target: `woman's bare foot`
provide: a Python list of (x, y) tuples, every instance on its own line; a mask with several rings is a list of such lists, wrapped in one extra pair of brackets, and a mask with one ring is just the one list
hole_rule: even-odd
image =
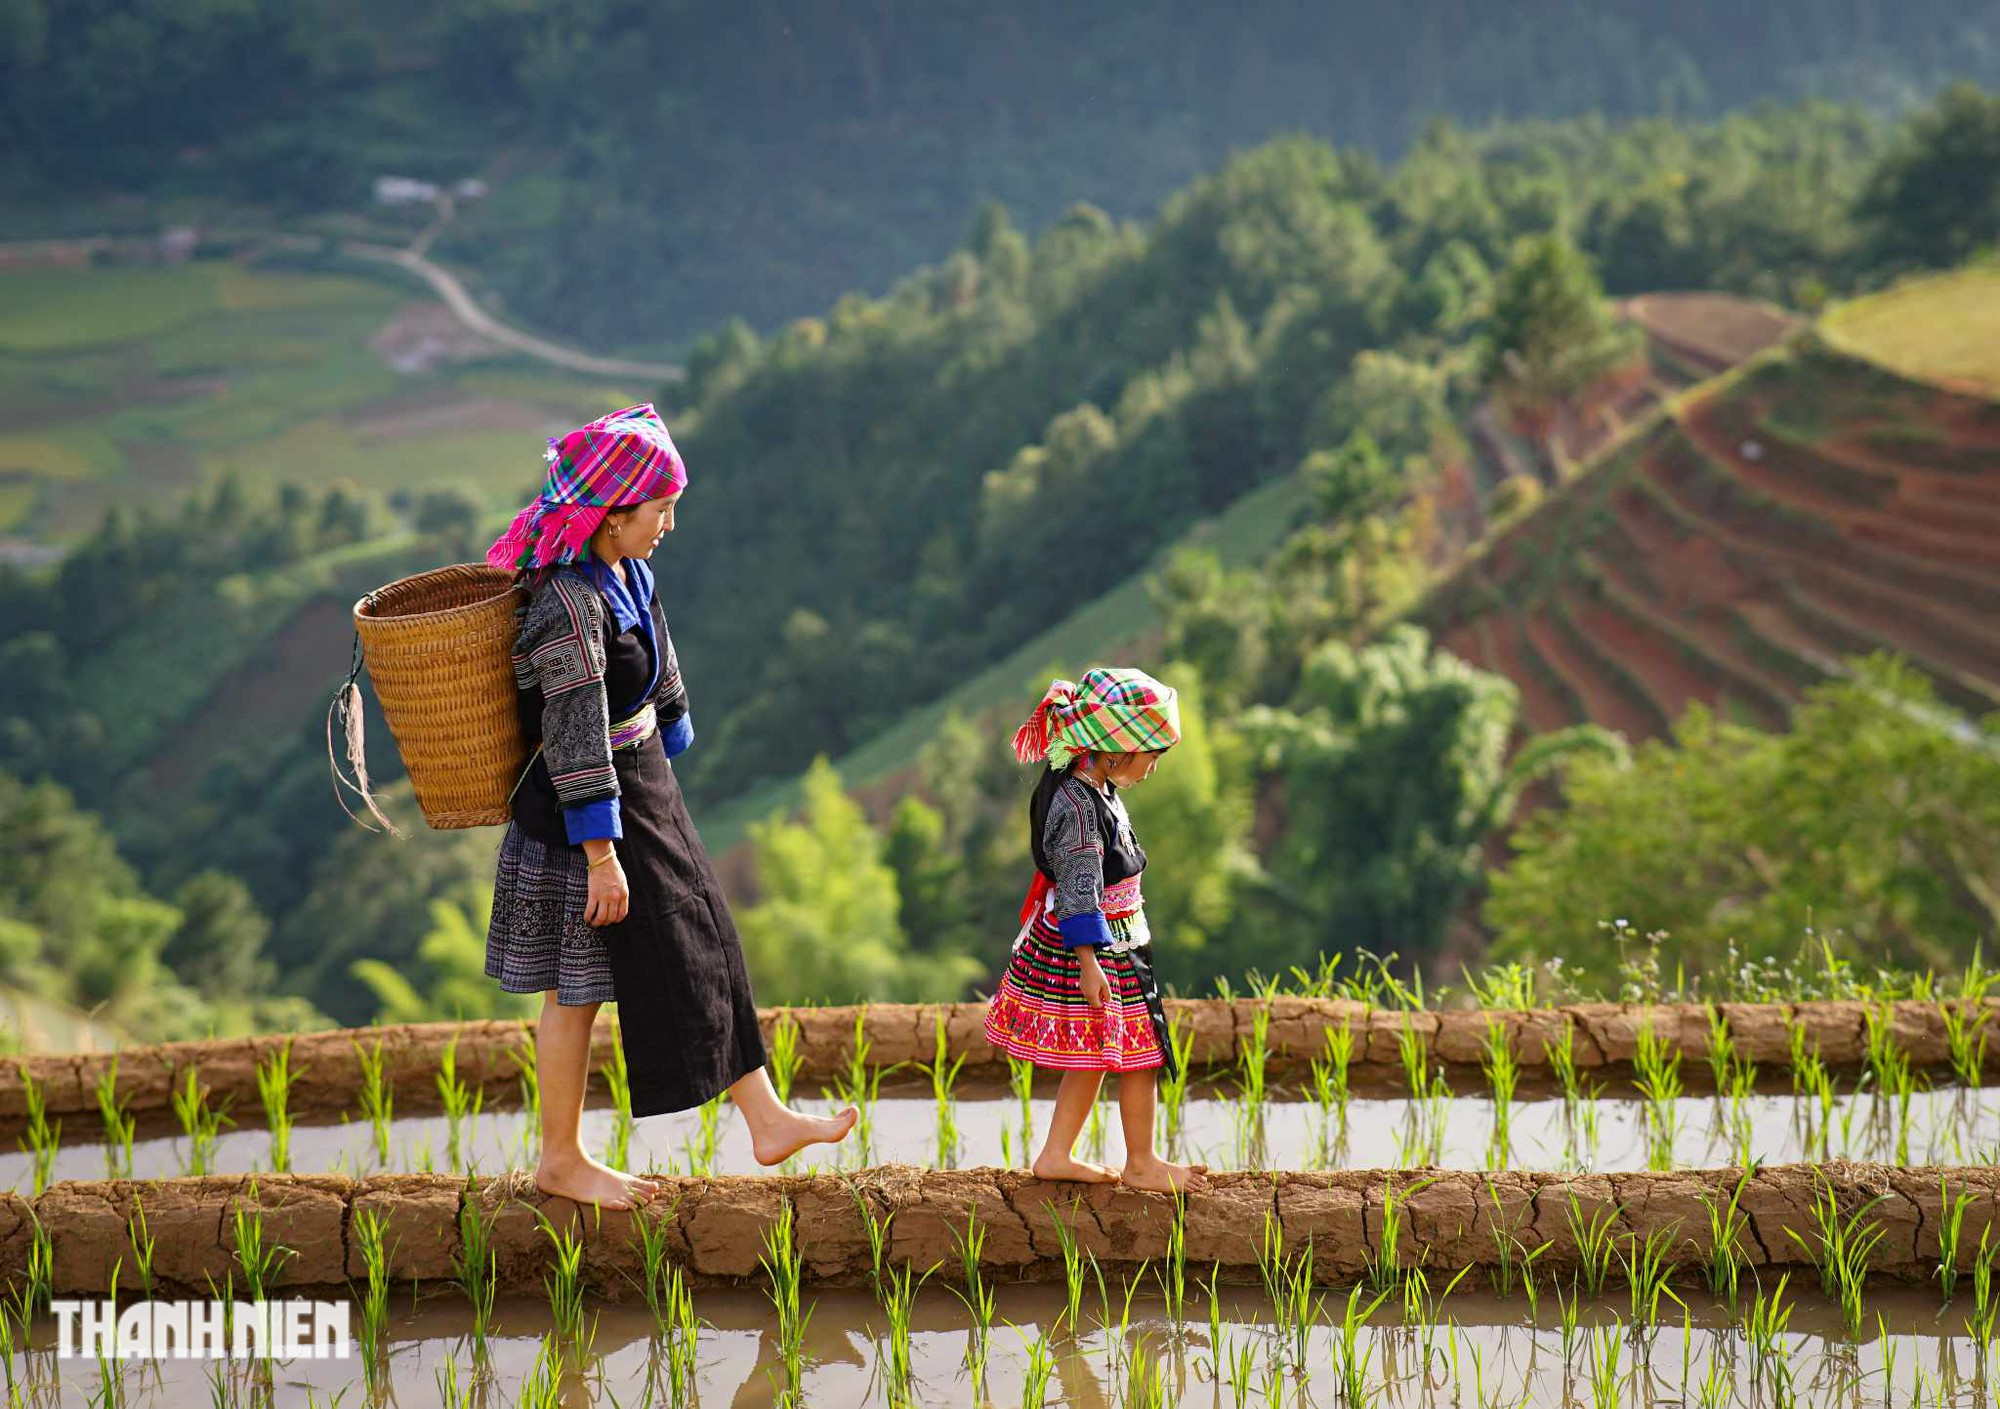
[(1105, 1165), (1077, 1159), (1070, 1155), (1044, 1152), (1036, 1157), (1030, 1169), (1036, 1177), (1044, 1180), (1095, 1183), (1117, 1183), (1120, 1177), (1117, 1171)]
[(614, 1210), (630, 1209), (649, 1201), (660, 1190), (656, 1181), (615, 1170), (585, 1155), (555, 1156), (544, 1154), (535, 1171), (535, 1186), (545, 1193)]
[(1179, 1164), (1164, 1160), (1155, 1155), (1129, 1157), (1122, 1173), (1122, 1182), (1126, 1187), (1169, 1194), (1203, 1186), (1206, 1182), (1206, 1166)]
[(771, 1166), (780, 1164), (799, 1150), (811, 1144), (840, 1142), (851, 1132), (858, 1120), (858, 1109), (850, 1104), (832, 1117), (811, 1116), (787, 1109), (764, 1130), (752, 1132), (753, 1156), (760, 1165)]

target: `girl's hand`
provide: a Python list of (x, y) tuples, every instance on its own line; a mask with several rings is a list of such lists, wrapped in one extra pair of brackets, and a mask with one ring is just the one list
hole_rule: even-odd
[(1081, 989), (1087, 1003), (1094, 1009), (1101, 1011), (1109, 1002), (1111, 995), (1110, 985), (1097, 958), (1094, 947), (1086, 946), (1079, 950), (1079, 960), (1081, 968)]
[(598, 926), (614, 923), (625, 918), (629, 910), (629, 890), (622, 866), (614, 851), (611, 860), (590, 868), (585, 919), (587, 924)]

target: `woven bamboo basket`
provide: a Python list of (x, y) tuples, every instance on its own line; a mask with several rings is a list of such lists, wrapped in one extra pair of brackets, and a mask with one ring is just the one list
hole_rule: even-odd
[(353, 612), (362, 653), (385, 719), (397, 745), (425, 820), (434, 830), (505, 824), (511, 818), (510, 795), (530, 756), (518, 718), (518, 692), (510, 659), (516, 636), (516, 607), (523, 595), (508, 572), (484, 565), (467, 564), (444, 567), (395, 581), (356, 602)]

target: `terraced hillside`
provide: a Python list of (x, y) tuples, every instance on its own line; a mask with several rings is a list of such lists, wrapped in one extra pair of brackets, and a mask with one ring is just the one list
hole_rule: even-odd
[[(1780, 728), (1802, 687), (1840, 669), (1841, 657), (1878, 648), (1900, 652), (1933, 676), (1946, 699), (1980, 714), (2000, 706), (2000, 407), (1956, 366), (1949, 386), (1919, 379), (1904, 336), (1898, 372), (1868, 359), (1863, 342), (1805, 331), (1726, 376), (1694, 387), (1603, 453), (1565, 488), (1467, 562), (1415, 613), (1450, 650), (1516, 681), (1529, 727), (1540, 730), (1588, 719), (1638, 738), (1660, 736), (1690, 701), (1699, 700), (1734, 718)], [(1942, 317), (1997, 273), (1936, 279), (1889, 294), (1897, 323)], [(1882, 316), (1844, 319), (1887, 335)]]

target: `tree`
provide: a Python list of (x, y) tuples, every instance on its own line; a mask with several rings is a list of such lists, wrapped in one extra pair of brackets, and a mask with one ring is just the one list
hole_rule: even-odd
[(1810, 931), (1852, 959), (1918, 967), (1957, 967), (2000, 930), (2000, 714), (1979, 725), (1939, 705), (1927, 680), (1900, 661), (1876, 657), (1849, 663), (1850, 677), (1814, 686), (1795, 711), (1790, 732), (1776, 735), (1728, 722), (1695, 704), (1676, 722), (1672, 740), (1642, 744), (1626, 768), (1590, 756), (1570, 760), (1563, 773), (1564, 806), (1531, 816), (1513, 837), (1513, 856), (1492, 878), (1483, 916), (1495, 932), (1495, 958), (1560, 958), (1600, 982), (1614, 978), (1617, 956), (1604, 942), (1601, 924), (1622, 920), (1633, 933), (1666, 932), (1665, 958), (1688, 973), (1715, 972), (1727, 964), (1730, 946), (1751, 960), (1790, 954)]
[(1520, 416), (1531, 421), (1548, 413), (1558, 404), (1581, 393), (1622, 362), (1629, 360), (1642, 346), (1638, 330), (1617, 323), (1603, 301), (1602, 289), (1587, 258), (1560, 235), (1550, 234), (1521, 239), (1496, 284), (1493, 311), (1483, 338), (1481, 362), (1482, 380)]
[(1988, 95), (1967, 81), (1949, 86), (1932, 108), (1911, 118), (1896, 144), (1878, 161), (1857, 209), (1860, 217), (1871, 225), (1880, 257), (1929, 266), (1953, 265), (2000, 240), (2000, 95)]
[(398, 967), (369, 957), (351, 963), (349, 972), (375, 995), (378, 1006), (373, 1021), (379, 1024), (449, 1020), (462, 1021), (529, 1016), (540, 1007), (540, 995), (506, 993), (485, 972), (486, 932), (490, 918), (490, 895), (485, 905), (469, 914), (462, 906), (443, 899), (431, 903), (432, 928), (417, 945), (415, 966)]
[(838, 775), (823, 755), (815, 759), (805, 778), (805, 820), (788, 823), (782, 813), (750, 826), (759, 901), (738, 917), (742, 939), (760, 995), (778, 1003), (953, 1000), (981, 970), (977, 962), (962, 955), (911, 954), (899, 925), (896, 873), (881, 857), (881, 843), (858, 803), (843, 793)]
[(245, 994), (275, 985), (276, 967), (262, 953), (270, 927), (241, 878), (211, 868), (188, 879), (174, 895), (174, 905), (181, 917), (164, 950), (165, 963), (182, 981), (214, 994)]
[(1481, 845), (1509, 819), (1522, 788), (1563, 758), (1580, 751), (1612, 753), (1622, 745), (1592, 726), (1537, 737), (1510, 759), (1506, 751), (1518, 712), (1518, 692), (1510, 682), (1433, 648), (1424, 630), (1404, 622), (1365, 648), (1330, 641), (1309, 658), (1290, 709), (1252, 708), (1239, 723), (1261, 766), (1284, 779), (1285, 826), (1265, 858), (1267, 875), (1255, 890), (1272, 923), (1237, 926), (1238, 935), (1269, 935), (1249, 945), (1267, 971), (1333, 954), (1367, 951), (1424, 963), (1439, 950), (1452, 919), (1480, 877)]

